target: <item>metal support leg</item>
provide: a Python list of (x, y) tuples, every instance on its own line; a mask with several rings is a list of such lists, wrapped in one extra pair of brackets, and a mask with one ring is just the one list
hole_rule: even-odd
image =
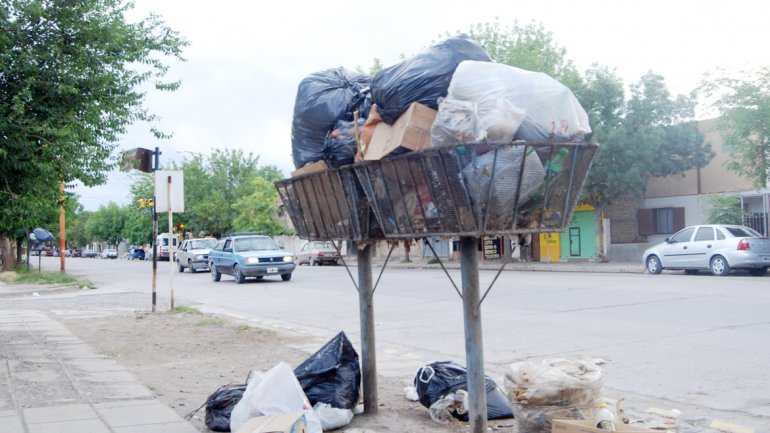
[(464, 325), (466, 353), (467, 380), (469, 397), (469, 420), (471, 433), (487, 433), (487, 403), (484, 376), (484, 366), (481, 315), (481, 309), (477, 307), (480, 301), (479, 278), (477, 250), (479, 239), (474, 237), (460, 237), (461, 275), (463, 295)]
[(363, 392), (364, 402), (364, 414), (376, 414), (378, 410), (377, 379), (374, 323), (372, 272), (372, 244), (367, 244), (363, 249), (359, 248), (357, 253), (358, 263), (358, 282), (362, 363)]

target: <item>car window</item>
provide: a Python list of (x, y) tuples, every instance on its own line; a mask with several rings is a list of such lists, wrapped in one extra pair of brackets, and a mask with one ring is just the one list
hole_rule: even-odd
[(268, 237), (246, 237), (242, 238), (236, 238), (234, 241), (234, 251), (238, 252), (260, 250), (277, 250), (278, 248), (274, 241)]
[(232, 249), (231, 248), (232, 240), (228, 239), (225, 242), (223, 249), (226, 250)]
[(302, 251), (307, 251), (309, 248), (311, 244), (309, 243), (306, 244), (302, 247)]
[(216, 244), (212, 249), (220, 251), (222, 251), (224, 246), (225, 241), (223, 240), (221, 240), (216, 243)]
[(725, 227), (726, 230), (736, 237), (762, 237), (758, 233), (746, 227)]
[(698, 230), (695, 236), (694, 241), (707, 241), (714, 240), (714, 229), (711, 227), (702, 227), (698, 229)]
[(722, 240), (726, 239), (726, 235), (719, 229), (716, 229), (717, 240)]
[(688, 228), (679, 232), (670, 238), (670, 242), (672, 243), (683, 242), (688, 242), (692, 236), (693, 232), (694, 232), (694, 228)]
[(191, 249), (204, 249), (209, 248), (209, 249), (215, 246), (216, 244), (216, 240), (210, 239), (205, 239), (201, 240), (189, 241), (189, 243), (188, 247)]

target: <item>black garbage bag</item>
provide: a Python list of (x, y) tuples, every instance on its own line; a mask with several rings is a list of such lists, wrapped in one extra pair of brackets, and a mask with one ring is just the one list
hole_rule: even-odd
[(230, 432), (230, 418), (232, 410), (242, 397), (247, 386), (246, 384), (235, 384), (224, 386), (218, 389), (207, 398), (205, 405), (205, 423), (206, 427), (213, 431), (224, 432)]
[[(337, 122), (333, 130), (328, 133), (324, 141), (323, 154), (323, 159), (329, 167), (337, 168), (354, 162), (357, 146), (355, 139), (355, 130), (353, 121), (341, 121)], [(359, 119), (358, 124), (359, 135), (366, 119)]]
[(432, 46), (422, 53), (382, 70), (374, 76), (371, 86), (372, 102), (377, 105), (378, 112), (386, 123), (393, 124), (400, 115), (407, 110), (413, 102), (418, 102), (434, 109), (438, 109), (438, 99), (446, 96), (452, 76), (459, 63), (465, 60), (491, 61), (489, 55), (479, 44), (465, 36), (458, 36), (446, 40)]
[(296, 168), (300, 168), (305, 165), (323, 159), (324, 140), (328, 132), (333, 129), (338, 120), (352, 121), (354, 112), (359, 110), (359, 116), (365, 118), (369, 112), (371, 99), (367, 97), (372, 77), (346, 70), (340, 67), (311, 74), (300, 82), (295, 102), (291, 135), (293, 160)]
[[(442, 397), (459, 390), (467, 390), (467, 372), (466, 368), (450, 361), (432, 362), (420, 368), (414, 379), (414, 383), (420, 402), (427, 409)], [(512, 409), (505, 396), (498, 388), (494, 380), (485, 375), (485, 387), (487, 395), (487, 418), (491, 420), (513, 418)], [(468, 413), (458, 414), (455, 410), (451, 415), (462, 421), (468, 421)]]
[(340, 332), (313, 355), (295, 368), (294, 372), (306, 395), (311, 404), (314, 405), (319, 402), (328, 404), (338, 409), (353, 409), (357, 404), (359, 397), (361, 378), (361, 374), (357, 353), (344, 333)]

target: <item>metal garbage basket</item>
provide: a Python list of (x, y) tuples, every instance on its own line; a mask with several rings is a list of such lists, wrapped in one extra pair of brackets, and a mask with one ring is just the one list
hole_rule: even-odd
[(370, 161), (352, 166), (365, 192), (377, 220), (386, 238), (420, 238), (428, 236), (476, 236), (563, 231), (568, 226), (598, 145), (591, 143), (542, 143), (514, 142), (507, 144), (470, 144), (425, 149), (382, 160)]
[(286, 208), (290, 218), (299, 237), (308, 240), (339, 240), (366, 241), (384, 239), (383, 233), (374, 217), (362, 188), (351, 166), (347, 166), (305, 174), (297, 177), (282, 180), (275, 183), (280, 197)]

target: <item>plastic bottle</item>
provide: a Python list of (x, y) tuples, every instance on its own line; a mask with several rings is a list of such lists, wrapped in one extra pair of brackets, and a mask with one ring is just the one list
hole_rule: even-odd
[(615, 419), (613, 414), (607, 407), (606, 403), (601, 403), (599, 406), (599, 410), (596, 418), (597, 422), (596, 427), (600, 429), (615, 432)]
[(547, 175), (553, 176), (561, 172), (563, 168), (564, 161), (569, 151), (565, 148), (561, 148), (548, 162), (547, 161), (545, 167)]

